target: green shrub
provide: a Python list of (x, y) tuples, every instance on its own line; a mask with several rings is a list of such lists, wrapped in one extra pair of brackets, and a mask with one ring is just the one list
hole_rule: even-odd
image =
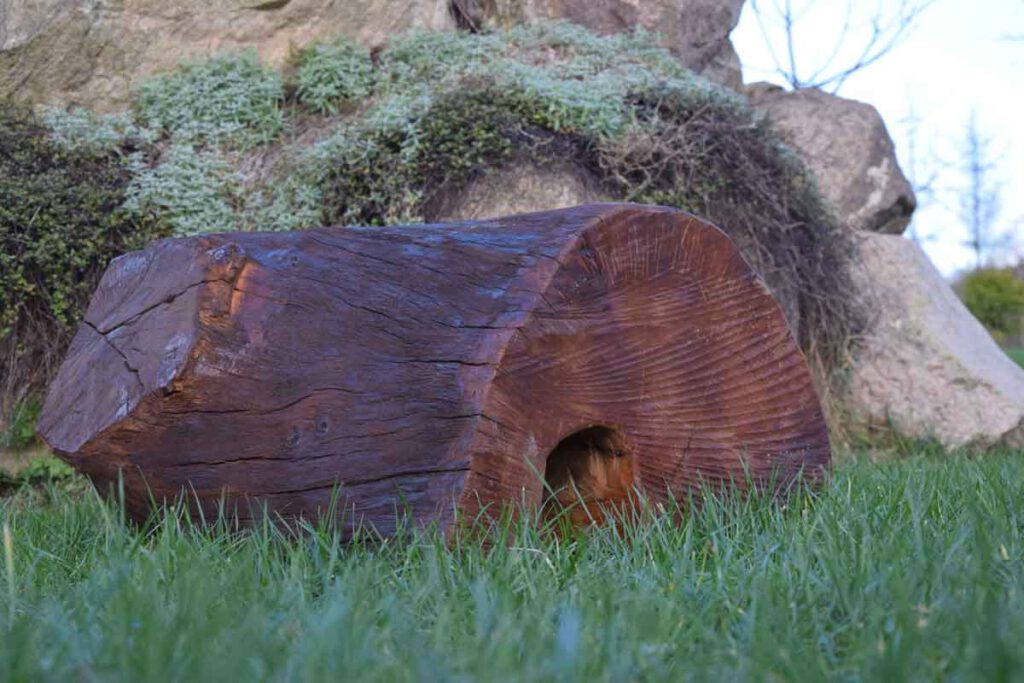
[(299, 57), (295, 80), (298, 99), (322, 114), (337, 115), (340, 106), (367, 98), (373, 90), (375, 79), (374, 69), (368, 51), (343, 36), (331, 43), (315, 45), (303, 51)]
[(474, 175), (511, 157), (515, 147), (514, 141), (524, 135), (530, 120), (538, 115), (536, 105), (522, 93), (494, 88), (450, 93), (415, 102), (386, 100), (360, 124), (328, 140), (318, 151), (321, 166), (322, 216), (325, 223), (356, 223), (376, 225), (398, 222), (420, 222), (432, 193), (459, 187)]
[(0, 411), (18, 395), (36, 392), (61, 352), (107, 262), (126, 250), (139, 247), (164, 228), (149, 216), (133, 214), (122, 207), (130, 177), (124, 154), (84, 146), (71, 148), (57, 143), (29, 109), (9, 101), (0, 101), (0, 379)]
[(620, 137), (634, 124), (636, 112), (627, 100), (631, 90), (666, 82), (700, 102), (727, 108), (739, 107), (737, 98), (688, 72), (644, 33), (602, 37), (570, 24), (555, 23), (484, 35), (423, 32), (400, 37), (380, 58), (379, 86), (384, 96), (361, 117), (318, 146), (307, 173), (322, 190), (324, 222), (376, 224), (423, 221), (439, 193), (454, 191), (489, 167), (508, 161), (514, 152), (536, 159), (544, 158), (552, 144), (571, 157), (597, 158), (591, 153), (600, 142)]
[(963, 301), (972, 314), (996, 336), (1007, 335), (1019, 330), (1024, 312), (1024, 282), (1017, 278), (1010, 268), (981, 268), (965, 276), (960, 284)]
[(686, 79), (701, 83), (670, 54), (659, 46), (655, 37), (642, 31), (603, 37), (565, 21), (518, 27), (507, 31), (484, 34), (421, 32), (408, 34), (395, 40), (381, 56), (382, 84), (401, 90), (417, 84), (435, 87), (441, 82), (462, 80), (467, 75), (488, 73), (492, 76), (513, 65), (524, 68), (521, 72), (568, 81), (591, 77), (606, 72), (627, 80), (646, 77)]
[(283, 97), (283, 83), (279, 74), (262, 66), (254, 51), (238, 55), (223, 54), (204, 61), (186, 62), (176, 71), (147, 80), (134, 94), (133, 104), (140, 125), (164, 131), (179, 141), (230, 142), (246, 147), (269, 142), (278, 136), (283, 124), (283, 113), (280, 107)]

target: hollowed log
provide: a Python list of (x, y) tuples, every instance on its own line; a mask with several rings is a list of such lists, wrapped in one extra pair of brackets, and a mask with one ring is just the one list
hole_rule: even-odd
[[(223, 508), (245, 519), (265, 508), (284, 517), (316, 517), (330, 508), (349, 530), (362, 523), (389, 534), (402, 513), (447, 530), (459, 512), (474, 515), (507, 502), (543, 505), (546, 474), (566, 484), (575, 467), (579, 473), (597, 465), (563, 455), (581, 443), (600, 457), (627, 458), (603, 473), (605, 495), (620, 499), (622, 486), (631, 485), (656, 502), (683, 495), (695, 485), (725, 481), (791, 483), (797, 476), (818, 477), (829, 461), (828, 434), (804, 359), (776, 303), (722, 231), (688, 214), (661, 207), (607, 204), (466, 223), (377, 228), (323, 228), (293, 233), (233, 233), (161, 241), (112, 261), (53, 383), (40, 418), (40, 433), (54, 451), (105, 489), (122, 477), (127, 509), (136, 519), (184, 491), (209, 519)], [(576, 473), (575, 483), (600, 503), (597, 481)]]

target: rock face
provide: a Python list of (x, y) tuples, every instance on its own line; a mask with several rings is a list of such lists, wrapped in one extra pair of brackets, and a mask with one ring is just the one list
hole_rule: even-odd
[(965, 308), (916, 243), (896, 236), (863, 234), (860, 239), (860, 287), (877, 316), (853, 373), (849, 406), (855, 417), (870, 425), (893, 428), (907, 436), (938, 439), (945, 447), (1006, 445), (1024, 447), (1024, 372), (1003, 353), (979, 322)]
[(1024, 446), (1024, 372), (1004, 354), (981, 324), (970, 314), (918, 245), (899, 236), (909, 223), (916, 202), (912, 188), (898, 166), (893, 143), (879, 114), (872, 106), (811, 89), (788, 92), (776, 86), (756, 84), (745, 89), (753, 105), (765, 114), (811, 169), (825, 198), (834, 206), (839, 222), (857, 234), (859, 253), (855, 264), (856, 292), (873, 318), (868, 334), (850, 368), (851, 378), (845, 406), (855, 426), (893, 431), (909, 437), (935, 439), (947, 448), (965, 447)]
[(456, 25), (446, 0), (344, 0), (158, 0), (3, 0), (0, 4), (0, 96), (9, 94), (37, 103), (60, 105), (76, 104), (100, 111), (123, 109), (133, 85), (152, 74), (174, 68), (181, 60), (227, 51), (256, 50), (263, 60), (277, 64), (284, 62), (291, 48), (344, 33), (367, 45), (381, 44), (394, 34), (414, 28), (453, 29)]
[(426, 217), (431, 221), (472, 220), (562, 208), (611, 200), (600, 192), (595, 179), (569, 163), (540, 166), (527, 162), (519, 162), (491, 172), (470, 184), (463, 190), (443, 199)]
[(893, 143), (877, 110), (868, 104), (842, 98), (814, 89), (788, 92), (777, 86), (757, 84), (746, 89), (753, 105), (765, 113), (785, 138), (801, 155), (815, 174), (823, 194), (836, 208), (840, 222), (852, 229), (898, 234), (903, 232), (916, 205), (913, 189), (898, 167)]
[(688, 67), (735, 88), (741, 84), (739, 60), (727, 37), (738, 20), (743, 0), (659, 0), (641, 3), (634, 0), (272, 0), (5, 0), (0, 3), (0, 96), (12, 95), (37, 103), (60, 105), (76, 104), (100, 111), (123, 109), (131, 89), (140, 79), (175, 67), (181, 60), (252, 48), (271, 65), (283, 63), (292, 48), (344, 33), (366, 45), (380, 45), (396, 34), (412, 29), (452, 30), (461, 25), (494, 26), (551, 19), (565, 19), (606, 34), (640, 27), (663, 34), (665, 43)]
[(742, 82), (739, 59), (728, 37), (739, 20), (744, 0), (456, 0), (452, 4), (462, 22), (472, 28), (503, 27), (542, 20), (564, 19), (600, 33), (631, 31), (637, 27), (660, 34), (664, 46), (671, 51), (689, 68), (729, 87), (738, 88)]

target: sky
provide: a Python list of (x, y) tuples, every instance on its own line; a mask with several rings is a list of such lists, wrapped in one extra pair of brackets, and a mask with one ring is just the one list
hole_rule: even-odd
[[(989, 147), (996, 164), (992, 176), (1000, 188), (1001, 208), (995, 227), (1008, 234), (1013, 244), (996, 254), (996, 263), (1010, 263), (1024, 256), (1024, 0), (936, 0), (921, 13), (909, 33), (888, 55), (851, 77), (839, 88), (839, 95), (873, 104), (880, 112), (897, 147), (898, 159), (906, 174), (912, 166), (919, 182), (934, 178), (932, 196), (919, 197), (921, 204), (913, 220), (912, 230), (940, 271), (949, 278), (974, 265), (973, 252), (963, 244), (968, 234), (957, 213), (966, 178), (956, 165), (962, 163), (967, 121), (974, 111), (981, 134), (991, 141)], [(744, 67), (744, 80), (784, 83), (773, 71), (774, 63), (764, 34), (776, 49), (784, 48), (784, 33), (772, 5), (782, 6), (785, 0), (758, 0), (766, 31), (761, 29), (749, 0), (731, 37)], [(796, 62), (814, 70), (834, 50), (846, 16), (847, 0), (791, 0), (799, 14), (794, 28)], [(891, 16), (901, 0), (852, 0), (852, 23), (835, 62), (848, 62), (862, 47), (875, 11)]]

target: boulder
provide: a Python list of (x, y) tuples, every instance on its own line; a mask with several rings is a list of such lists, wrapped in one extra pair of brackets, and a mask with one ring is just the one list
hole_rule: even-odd
[(413, 28), (452, 29), (456, 26), (447, 0), (344, 0), (174, 0), (4, 0), (0, 5), (0, 96), (12, 95), (37, 103), (84, 106), (101, 112), (122, 109), (133, 85), (150, 75), (173, 68), (181, 61), (225, 51), (255, 50), (261, 58), (272, 64), (282, 64), (293, 48), (343, 33), (367, 45), (381, 44), (393, 35)]
[(1024, 447), (1024, 371), (1008, 358), (965, 307), (916, 243), (898, 236), (863, 233), (859, 238), (860, 264), (857, 274), (862, 295), (876, 316), (853, 368), (848, 405), (856, 420), (870, 427), (892, 428), (903, 435), (921, 438), (934, 438), (948, 448), (965, 446), (986, 447), (1001, 445)]
[(756, 84), (746, 89), (753, 106), (766, 114), (788, 143), (797, 150), (814, 173), (822, 193), (833, 205), (842, 224), (852, 229), (898, 234), (904, 231), (916, 206), (916, 201), (912, 186), (902, 173), (896, 159), (893, 142), (878, 111), (868, 104), (835, 96), (817, 89), (806, 89), (790, 92), (774, 85)]
[(427, 213), (427, 220), (439, 222), (480, 219), (546, 210), (561, 209), (579, 205), (612, 200), (600, 191), (596, 179), (582, 169), (570, 163), (559, 163), (541, 166), (523, 160), (488, 172), (461, 190), (439, 199)]
[(459, 26), (493, 26), (561, 18), (606, 34), (640, 27), (661, 33), (665, 43), (688, 67), (735, 88), (741, 86), (740, 63), (728, 37), (738, 20), (743, 0), (660, 0), (642, 3), (628, 0), (415, 0), (179, 0), (5, 0), (0, 3), (0, 96), (12, 95), (37, 103), (84, 106), (101, 112), (123, 109), (133, 85), (151, 75), (174, 68), (181, 60), (253, 48), (267, 62), (279, 66), (294, 48), (344, 33), (368, 46), (379, 46), (398, 33), (412, 29), (450, 30)]
[(728, 37), (738, 23), (744, 0), (579, 0), (455, 0), (452, 5), (463, 24), (475, 29), (501, 27), (546, 20), (566, 20), (604, 34), (630, 31), (639, 28), (660, 34), (662, 44), (674, 54), (689, 68), (711, 79), (733, 88), (740, 88), (742, 81), (740, 60)]

